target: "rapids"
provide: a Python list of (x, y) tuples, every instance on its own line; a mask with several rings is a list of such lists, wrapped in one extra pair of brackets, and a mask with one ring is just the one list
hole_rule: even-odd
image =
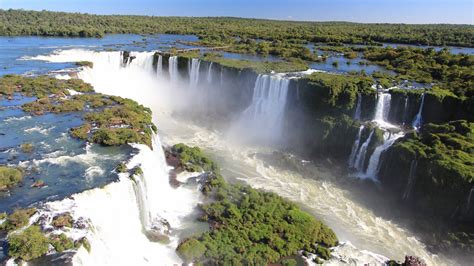
[[(405, 254), (414, 254), (421, 257), (429, 264), (451, 264), (443, 258), (429, 252), (424, 245), (405, 229), (393, 222), (378, 216), (363, 204), (355, 200), (351, 192), (339, 186), (334, 180), (333, 171), (322, 171), (309, 175), (290, 170), (281, 170), (256, 154), (273, 154), (274, 148), (243, 144), (229, 140), (222, 130), (209, 129), (195, 120), (192, 122), (174, 114), (177, 109), (193, 110), (193, 98), (186, 96), (185, 90), (188, 86), (172, 78), (172, 82), (166, 77), (160, 77), (150, 73), (147, 57), (151, 57), (152, 53), (133, 53), (140, 54), (128, 67), (120, 67), (120, 52), (103, 52), (97, 53), (84, 50), (65, 50), (35, 59), (53, 62), (91, 61), (95, 64), (93, 68), (85, 68), (77, 75), (83, 80), (92, 84), (98, 92), (130, 98), (152, 109), (154, 120), (165, 145), (170, 145), (181, 142), (201, 147), (219, 163), (226, 178), (246, 183), (254, 187), (272, 191), (298, 204), (333, 228), (341, 241), (349, 241), (358, 248), (378, 253), (390, 258), (401, 260)], [(85, 217), (89, 217), (93, 224), (92, 253), (88, 256), (83, 249), (74, 260), (80, 264), (92, 264), (101, 263), (109, 257), (112, 263), (136, 265), (148, 262), (152, 264), (161, 258), (163, 262), (180, 262), (170, 248), (176, 244), (174, 239), (168, 246), (149, 242), (142, 233), (136, 200), (131, 180), (122, 178), (120, 182), (85, 192), (75, 197), (78, 206), (76, 212)], [(146, 194), (153, 198), (151, 209), (154, 213), (168, 220), (173, 228), (183, 228), (183, 217), (191, 214), (193, 207), (199, 200), (195, 190), (182, 188), (173, 191), (168, 185), (168, 179), (164, 174), (163, 155), (159, 142), (155, 140), (154, 151), (142, 147), (136, 160), (140, 161), (147, 181), (154, 182), (153, 189)], [(384, 119), (384, 112), (379, 112), (375, 117)], [(379, 103), (386, 106), (388, 102), (384, 100)], [(354, 257), (359, 253), (353, 252)]]

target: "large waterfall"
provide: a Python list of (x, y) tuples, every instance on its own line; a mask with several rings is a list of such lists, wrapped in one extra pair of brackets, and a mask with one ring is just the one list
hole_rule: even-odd
[(278, 141), (281, 135), (282, 126), (289, 84), (289, 79), (275, 75), (262, 75), (262, 74), (257, 77), (253, 90), (253, 97), (250, 105), (242, 114), (234, 128), (238, 134), (244, 134), (250, 137), (251, 140), (263, 140), (271, 142)]
[[(336, 232), (341, 240), (350, 240), (358, 246), (398, 259), (404, 254), (416, 254), (424, 258), (431, 265), (438, 261), (437, 257), (428, 252), (422, 243), (396, 224), (376, 215), (372, 210), (352, 199), (345, 189), (339, 189), (335, 183), (303, 177), (288, 170), (283, 171), (268, 165), (256, 155), (261, 149), (243, 145), (232, 146), (219, 134), (171, 116), (172, 109), (164, 109), (162, 101), (168, 102), (162, 91), (175, 91), (174, 85), (149, 73), (147, 63), (141, 68), (140, 60), (134, 61), (126, 68), (120, 67), (121, 58), (119, 52), (95, 52), (71, 50), (48, 56), (43, 56), (44, 60), (55, 62), (93, 61), (94, 65), (92, 69), (87, 68), (78, 74), (81, 79), (92, 84), (98, 92), (130, 98), (152, 109), (154, 119), (165, 142), (170, 143), (182, 142), (193, 145), (198, 145), (222, 159), (223, 173), (231, 173), (238, 179), (254, 187), (272, 191), (304, 206), (314, 215), (323, 218)], [(73, 198), (75, 202), (74, 215), (89, 218), (92, 228), (89, 237), (92, 247), (90, 255), (85, 249), (80, 249), (74, 260), (75, 264), (92, 265), (170, 265), (183, 263), (174, 252), (180, 232), (195, 232), (185, 226), (195, 219), (189, 216), (197, 202), (201, 201), (198, 190), (184, 187), (172, 188), (166, 175), (160, 174), (167, 169), (162, 167), (163, 153), (158, 139), (156, 139), (152, 150), (142, 145), (136, 146), (140, 152), (128, 165), (140, 165), (144, 172), (143, 176), (133, 179), (124, 176), (117, 182), (79, 194)], [(264, 135), (279, 135), (289, 81), (281, 76), (262, 76), (256, 79), (252, 103), (240, 118), (243, 130)], [(146, 234), (146, 221), (148, 215), (168, 220), (171, 227), (171, 243), (167, 245), (149, 241)], [(169, 71), (175, 68), (174, 77), (178, 81), (177, 58), (170, 58)], [(362, 131), (356, 153), (359, 158), (361, 146), (370, 142), (371, 135), (366, 141)], [(214, 76), (215, 82), (219, 82), (219, 76)], [(183, 101), (180, 97), (171, 97), (176, 100)], [(214, 65), (214, 73), (220, 70)], [(221, 67), (221, 83), (224, 74)], [(139, 203), (146, 198), (147, 203)], [(354, 253), (348, 253), (349, 258)]]
[(385, 132), (384, 135), (384, 140), (382, 144), (377, 147), (376, 148), (370, 157), (368, 166), (364, 176), (375, 180), (377, 179), (377, 175), (381, 154), (387, 149), (399, 138), (403, 136), (403, 134), (401, 133), (397, 133)]
[[(192, 214), (196, 204), (200, 202), (200, 193), (196, 187), (172, 187), (169, 181), (168, 170), (159, 138), (155, 136), (152, 149), (144, 145), (134, 145), (139, 151), (127, 165), (130, 169), (138, 165), (143, 171), (143, 175), (130, 177), (121, 175), (120, 182), (111, 183), (103, 188), (92, 189), (74, 196), (76, 206), (72, 211), (74, 215), (90, 220), (92, 230), (88, 236), (91, 246), (91, 254), (81, 248), (74, 260), (75, 264), (84, 265), (170, 265), (182, 263), (175, 251), (179, 237), (178, 233), (192, 225), (194, 218), (189, 221), (185, 218)], [(162, 104), (164, 93), (160, 85), (168, 81), (160, 80), (154, 72), (149, 73), (153, 68), (153, 52), (133, 53), (135, 59), (125, 67), (121, 67), (121, 57), (119, 52), (96, 52), (80, 50), (68, 50), (48, 56), (39, 56), (34, 58), (54, 62), (70, 62), (86, 60), (93, 62), (94, 68), (84, 68), (77, 76), (92, 85), (97, 92), (129, 98), (153, 109), (153, 123), (160, 125), (156, 116), (161, 111), (157, 104)], [(158, 236), (168, 230), (168, 224), (171, 232), (169, 245), (150, 241), (149, 237)]]
[(425, 98), (425, 94), (423, 92), (421, 99), (421, 101), (419, 109), (417, 114), (416, 115), (412, 124), (413, 128), (418, 129), (419, 129), (422, 124), (422, 114), (424, 103)]
[(163, 64), (162, 59), (163, 59), (162, 55), (158, 55), (157, 68), (157, 76), (161, 77), (163, 74)]
[(364, 143), (361, 146), (358, 152), (354, 163), (354, 167), (360, 172), (363, 171), (366, 159), (367, 150), (370, 143), (375, 130), (372, 129), (368, 137)]
[(188, 62), (188, 67), (189, 77), (190, 87), (195, 88), (197, 85), (199, 81), (199, 76), (200, 62), (201, 62), (199, 59), (193, 58), (189, 61)]
[(373, 120), (381, 125), (384, 125), (388, 123), (388, 117), (390, 109), (391, 99), (391, 93), (379, 92), (377, 96), (377, 103), (374, 118)]
[(169, 59), (169, 72), (170, 80), (173, 82), (177, 82), (179, 78), (178, 65), (178, 57), (176, 56), (170, 56)]

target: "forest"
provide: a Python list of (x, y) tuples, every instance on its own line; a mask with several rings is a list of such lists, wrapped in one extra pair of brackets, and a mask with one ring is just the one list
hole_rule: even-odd
[(166, 33), (171, 34), (194, 34), (203, 39), (214, 42), (219, 41), (224, 41), (234, 38), (274, 41), (279, 40), (289, 43), (321, 42), (331, 44), (362, 44), (379, 45), (384, 42), (425, 45), (474, 47), (473, 39), (474, 29), (473, 25), (460, 25), (434, 24), (420, 25), (398, 24), (367, 24), (343, 22), (306, 22), (235, 18), (229, 17), (167, 17), (116, 15), (96, 15), (72, 13), (41, 11), (9, 10), (0, 10), (0, 35), (9, 36), (31, 35), (38, 36), (93, 37), (101, 37), (107, 34), (118, 34), (123, 33), (146, 34)]

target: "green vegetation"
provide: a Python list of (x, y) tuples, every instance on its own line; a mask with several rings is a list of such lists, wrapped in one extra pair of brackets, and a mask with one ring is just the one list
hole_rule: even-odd
[(286, 201), (275, 194), (257, 190), (247, 186), (227, 184), (220, 175), (216, 166), (196, 147), (192, 148), (182, 144), (178, 144), (171, 149), (177, 153), (180, 159), (184, 159), (183, 164), (196, 164), (191, 169), (199, 168), (212, 170), (206, 185), (207, 189), (213, 193), (206, 193), (214, 202), (201, 205), (202, 215), (200, 220), (209, 222), (212, 230), (190, 238), (181, 242), (177, 249), (178, 253), (188, 262), (194, 262), (210, 264), (265, 264), (277, 262), (284, 257), (294, 255), (301, 250), (316, 252), (317, 246), (331, 247), (337, 245), (337, 239), (333, 231), (307, 213), (303, 212), (294, 204)]
[(302, 60), (294, 59), (287, 61), (267, 62), (269, 61), (259, 61), (241, 60), (224, 58), (214, 53), (207, 53), (203, 58), (204, 60), (212, 62), (218, 63), (223, 66), (228, 67), (239, 69), (249, 69), (253, 70), (258, 73), (269, 73), (273, 71), (282, 73), (283, 72), (290, 72), (303, 71), (309, 68), (308, 64)]
[(41, 256), (46, 254), (48, 251), (49, 239), (43, 234), (38, 226), (31, 226), (23, 231), (13, 233), (8, 236), (8, 244), (9, 242), (8, 255), (14, 258), (19, 258), (27, 261)]
[(5, 166), (0, 166), (0, 190), (3, 190), (8, 189), (15, 186), (22, 181), (23, 177), (23, 171), (19, 169)]
[(118, 164), (116, 168), (117, 172), (122, 173), (126, 173), (128, 170), (127, 165), (126, 167), (125, 163), (122, 162)]
[(90, 254), (91, 248), (89, 241), (88, 242), (87, 238), (84, 237), (75, 242), (75, 248), (79, 249), (82, 245)]
[(4, 230), (9, 231), (15, 230), (25, 226), (28, 225), (28, 224), (30, 217), (36, 213), (36, 209), (34, 208), (31, 208), (27, 209), (18, 209), (16, 210), (11, 214), (6, 217), (6, 221), (2, 224), (0, 229)]
[[(151, 136), (156, 127), (151, 121), (151, 110), (129, 99), (95, 93), (90, 85), (79, 80), (60, 80), (44, 76), (32, 78), (11, 75), (0, 78), (0, 94), (11, 95), (16, 92), (31, 96), (35, 96), (39, 99), (21, 106), (24, 111), (39, 115), (49, 112), (55, 113), (72, 112), (84, 112), (84, 124), (71, 130), (71, 135), (78, 138), (105, 145), (120, 145), (128, 143), (141, 143), (151, 146)], [(82, 93), (73, 96), (69, 96), (68, 88)], [(26, 153), (32, 146), (22, 146)]]
[(15, 75), (5, 75), (0, 80), (0, 95), (4, 95), (8, 96), (16, 93), (20, 93), (27, 96), (33, 96), (39, 98), (43, 98), (53, 94), (60, 96), (69, 95), (67, 88), (78, 92), (93, 92), (92, 86), (78, 79), (61, 80), (46, 76), (31, 77), (27, 77)]
[(70, 239), (63, 233), (59, 235), (54, 235), (50, 237), (50, 240), (49, 240), (51, 244), (55, 249), (56, 251), (60, 253), (66, 250), (72, 249), (75, 248), (74, 243), (71, 239)]
[(429, 164), (430, 174), (436, 183), (457, 186), (474, 182), (474, 123), (462, 121), (453, 121), (443, 125), (429, 124), (422, 127), (419, 135), (415, 134), (409, 135), (395, 145), (397, 147), (402, 148), (414, 155), (410, 158), (424, 159)]
[(162, 33), (185, 34), (195, 34), (208, 43), (226, 43), (235, 38), (235, 42), (245, 44), (250, 40), (264, 40), (273, 44), (269, 47), (265, 43), (256, 47), (263, 52), (269, 52), (273, 46), (278, 46), (278, 41), (282, 42), (282, 46), (293, 43), (322, 42), (332, 44), (350, 43), (355, 44), (377, 44), (381, 42), (432, 45), (474, 46), (472, 41), (473, 25), (451, 25), (447, 24), (433, 25), (379, 24), (367, 24), (340, 22), (304, 22), (249, 19), (223, 17), (219, 18), (163, 17), (131, 16), (107, 16), (44, 11), (0, 10), (0, 34), (9, 36), (18, 35), (87, 37), (101, 37), (105, 34), (112, 33), (126, 33), (149, 34)]
[(405, 47), (394, 48), (388, 47), (383, 49), (377, 48), (370, 48), (364, 53), (364, 57), (368, 60), (400, 74), (399, 79), (406, 79), (424, 83), (436, 82), (438, 86), (459, 96), (474, 96), (474, 56), (462, 54), (455, 55), (450, 53), (447, 49), (441, 50), (437, 52), (432, 48), (424, 49)]
[(29, 143), (23, 143), (22, 145), (21, 143), (20, 149), (21, 149), (23, 153), (31, 153), (34, 149), (34, 148), (33, 144)]
[(52, 221), (52, 225), (55, 227), (61, 228), (63, 227), (67, 227), (71, 228), (73, 223), (73, 219), (70, 213), (65, 213), (54, 217)]
[[(331, 107), (336, 107), (347, 110), (353, 109), (356, 103), (358, 93), (369, 94), (375, 93), (371, 88), (371, 86), (374, 82), (372, 78), (358, 75), (342, 75), (320, 72), (316, 72), (305, 78), (309, 86), (313, 87), (313, 91), (309, 93), (317, 93), (313, 97), (309, 97), (307, 101), (314, 101), (314, 97), (320, 99), (319, 101), (323, 101)], [(319, 102), (314, 104), (321, 104)]]
[(80, 61), (75, 63), (76, 66), (85, 67), (93, 68), (93, 62), (87, 61)]
[(203, 171), (208, 172), (213, 172), (218, 171), (217, 165), (211, 160), (203, 154), (199, 147), (189, 147), (186, 145), (181, 143), (175, 145), (171, 148), (171, 152), (175, 155), (179, 157), (180, 163), (183, 168), (187, 171), (192, 172), (199, 172)]

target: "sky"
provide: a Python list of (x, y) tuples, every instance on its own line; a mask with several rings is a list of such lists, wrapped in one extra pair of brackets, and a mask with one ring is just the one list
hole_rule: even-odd
[(0, 0), (0, 9), (46, 10), (100, 14), (122, 14), (168, 16), (226, 16), (273, 19), (316, 21), (338, 21), (396, 23), (437, 23), (474, 24), (474, 0), (170, 0), (166, 1), (160, 0)]

